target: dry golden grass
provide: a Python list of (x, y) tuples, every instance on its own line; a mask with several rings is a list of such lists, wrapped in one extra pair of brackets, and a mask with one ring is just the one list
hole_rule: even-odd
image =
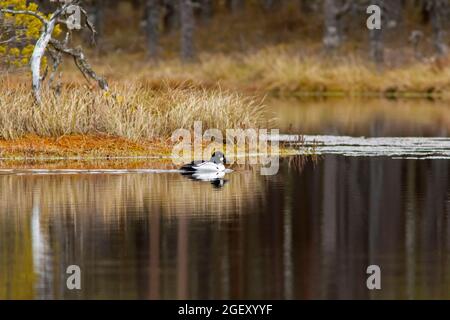
[(217, 88), (207, 89), (185, 84), (173, 87), (162, 81), (157, 88), (141, 82), (131, 81), (127, 85), (127, 80), (115, 82), (110, 92), (106, 93), (88, 87), (78, 80), (65, 84), (61, 95), (56, 96), (50, 91), (43, 91), (43, 102), (39, 106), (35, 104), (25, 77), (21, 76), (7, 77), (0, 79), (0, 157), (34, 158), (39, 157), (62, 157), (164, 155), (170, 154), (172, 145), (170, 139), (173, 132), (181, 128), (191, 130), (195, 121), (201, 121), (204, 130), (211, 128), (222, 130), (229, 128), (256, 128), (263, 124), (264, 114), (263, 106), (251, 98)]
[(27, 86), (7, 83), (0, 88), (0, 138), (7, 140), (16, 139), (32, 134), (41, 137), (60, 137), (74, 135), (104, 135), (123, 138), (130, 141), (138, 142), (169, 138), (174, 131), (179, 128), (191, 129), (195, 121), (202, 121), (203, 128), (217, 128), (221, 130), (234, 127), (245, 128), (258, 126), (263, 117), (263, 110), (261, 105), (248, 98), (244, 98), (240, 95), (219, 90), (209, 90), (190, 88), (170, 88), (164, 85), (154, 91), (134, 84), (128, 85), (122, 84), (114, 86), (110, 93), (88, 90), (82, 86), (75, 86), (71, 88), (65, 88), (60, 96), (55, 96), (50, 92), (44, 92), (42, 106), (35, 105)]
[[(412, 62), (394, 67), (386, 66), (383, 70), (379, 70), (369, 62), (351, 55), (344, 58), (328, 58), (318, 53), (301, 54), (292, 47), (276, 46), (244, 54), (201, 54), (197, 62), (192, 64), (182, 64), (176, 59), (164, 60), (157, 64), (148, 63), (143, 54), (113, 54), (107, 59), (96, 63), (97, 68), (110, 79), (119, 81), (125, 78), (132, 82), (140, 83), (150, 88), (158, 88), (166, 83), (172, 86), (191, 86), (209, 89), (220, 88), (236, 91), (288, 96), (307, 95), (322, 95), (392, 97), (448, 97), (450, 90), (450, 58), (430, 59), (424, 62)], [(125, 64), (120, 61), (130, 61)], [(77, 80), (72, 77), (71, 81)]]

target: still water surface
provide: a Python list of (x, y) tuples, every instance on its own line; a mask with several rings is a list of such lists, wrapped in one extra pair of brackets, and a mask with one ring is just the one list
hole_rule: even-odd
[[(278, 176), (263, 177), (255, 167), (234, 167), (235, 171), (225, 176), (227, 182), (221, 188), (208, 182), (194, 181), (177, 173), (141, 173), (53, 174), (41, 175), (22, 172), (3, 172), (0, 176), (0, 299), (24, 298), (47, 299), (80, 298), (195, 299), (226, 298), (241, 299), (339, 299), (450, 298), (450, 161), (445, 159), (405, 159), (400, 157), (344, 155), (324, 152), (316, 161), (299, 157), (283, 158)], [(368, 291), (366, 285), (366, 267), (373, 263), (382, 268), (382, 291)], [(73, 264), (80, 265), (82, 272), (82, 291), (66, 290), (66, 267)], [(324, 130), (311, 129), (313, 134), (330, 133)], [(344, 127), (337, 134), (350, 134)]]

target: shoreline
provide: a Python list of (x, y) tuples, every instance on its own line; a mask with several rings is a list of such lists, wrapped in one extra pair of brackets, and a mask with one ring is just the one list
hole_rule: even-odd
[(58, 137), (41, 137), (34, 135), (26, 135), (22, 138), (7, 140), (4, 139), (0, 140), (0, 160), (38, 160), (42, 159), (47, 160), (59, 160), (66, 159), (70, 160), (81, 159), (105, 159), (127, 157), (135, 158), (152, 156), (154, 157), (167, 156), (170, 152), (172, 146), (162, 139), (142, 142), (134, 142), (121, 137), (116, 137), (100, 134), (98, 135), (70, 135)]
[[(79, 168), (139, 168), (146, 167), (151, 164), (155, 169), (168, 168), (173, 168), (171, 153), (174, 144), (166, 140), (156, 141), (146, 141), (141, 143), (129, 141), (123, 138), (111, 137), (99, 135), (95, 136), (90, 135), (86, 136), (75, 135), (56, 138), (46, 138), (29, 135), (23, 138), (12, 140), (0, 140), (0, 169), (29, 167), (44, 168), (66, 168), (70, 167)], [(280, 157), (300, 154), (299, 150), (281, 144), (278, 152)], [(248, 156), (259, 156), (264, 153), (250, 154), (234, 150), (237, 157)], [(221, 148), (226, 149), (226, 143)]]

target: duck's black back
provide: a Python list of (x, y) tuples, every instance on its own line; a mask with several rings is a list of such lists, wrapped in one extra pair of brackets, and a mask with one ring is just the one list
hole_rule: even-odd
[(200, 164), (206, 162), (203, 160), (196, 160), (198, 161), (193, 161), (190, 163), (182, 166), (180, 169), (184, 171), (195, 171), (195, 169), (193, 167)]

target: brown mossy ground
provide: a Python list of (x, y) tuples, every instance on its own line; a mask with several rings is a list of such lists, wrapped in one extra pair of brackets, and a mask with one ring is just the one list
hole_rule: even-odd
[[(169, 140), (157, 140), (141, 142), (132, 142), (123, 138), (100, 135), (78, 135), (64, 136), (57, 138), (41, 137), (33, 135), (28, 135), (19, 139), (11, 140), (0, 140), (0, 168), (6, 169), (11, 168), (35, 168), (58, 169), (66, 168), (79, 169), (117, 169), (121, 168), (132, 169), (140, 168), (167, 169), (175, 168), (171, 158), (173, 143)], [(298, 150), (286, 145), (281, 145), (279, 149), (279, 156), (285, 156), (299, 154)], [(233, 153), (242, 155), (245, 151), (234, 148)], [(223, 150), (227, 149), (226, 145), (220, 146)], [(309, 150), (305, 150), (305, 154), (309, 154)], [(209, 146), (204, 143), (203, 148)]]
[(68, 158), (101, 158), (124, 157), (155, 156), (170, 156), (172, 145), (170, 141), (158, 140), (137, 143), (118, 137), (113, 137), (102, 135), (77, 135), (63, 136), (55, 138), (47, 137), (41, 137), (34, 135), (27, 135), (21, 138), (12, 140), (0, 140), (0, 158), (7, 158), (25, 159), (33, 158), (37, 159)]
[(106, 160), (104, 159), (60, 159), (53, 160), (45, 159), (36, 159), (18, 160), (8, 159), (0, 160), (0, 170), (28, 170), (32, 169), (59, 170), (63, 169), (84, 170), (90, 170), (115, 169), (120, 170), (127, 169), (141, 169), (145, 168), (158, 169), (175, 169), (178, 167), (173, 164), (171, 159), (167, 158), (160, 158), (154, 159), (131, 157), (133, 158), (115, 158)]

